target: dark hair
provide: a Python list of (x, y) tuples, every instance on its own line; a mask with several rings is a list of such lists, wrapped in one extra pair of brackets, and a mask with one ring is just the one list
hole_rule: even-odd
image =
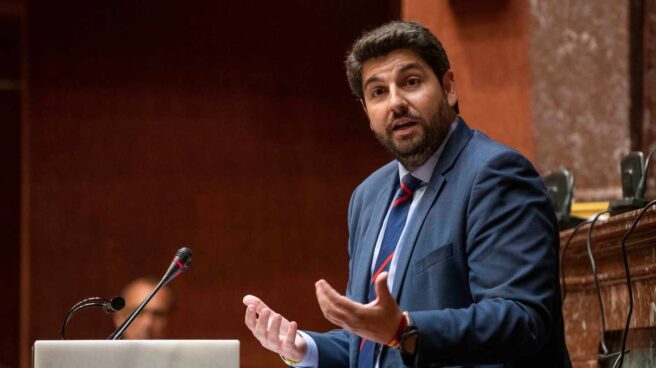
[(438, 39), (425, 27), (415, 22), (393, 21), (365, 33), (355, 41), (345, 61), (348, 80), (352, 91), (358, 98), (363, 99), (362, 80), (362, 64), (372, 58), (386, 55), (394, 50), (403, 49), (410, 49), (421, 57), (432, 69), (441, 84), (443, 76), (451, 67), (446, 52)]

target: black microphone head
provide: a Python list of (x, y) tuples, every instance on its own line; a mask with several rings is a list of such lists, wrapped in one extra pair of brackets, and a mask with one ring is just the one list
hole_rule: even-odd
[(112, 313), (120, 310), (124, 308), (125, 306), (125, 301), (122, 297), (118, 296), (117, 296), (108, 301), (104, 303), (103, 304), (103, 310), (107, 313)]
[(181, 247), (176, 253), (175, 259), (179, 261), (184, 267), (185, 269), (189, 267), (189, 263), (191, 262), (192, 254), (192, 250), (186, 247)]
[(162, 280), (165, 280), (165, 284), (169, 282), (176, 277), (181, 273), (189, 268), (191, 260), (192, 253), (190, 249), (186, 247), (183, 247), (178, 250), (171, 264), (165, 274)]

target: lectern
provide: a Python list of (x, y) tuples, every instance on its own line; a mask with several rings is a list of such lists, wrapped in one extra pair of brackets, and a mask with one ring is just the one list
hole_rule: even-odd
[(113, 368), (119, 367), (128, 368), (239, 368), (239, 341), (235, 340), (89, 340), (48, 341), (41, 340), (34, 343), (33, 350), (33, 368), (76, 368), (80, 367)]
[[(629, 302), (627, 280), (621, 248), (622, 240), (634, 221), (639, 211), (635, 211), (598, 221), (590, 234), (590, 224), (582, 228), (572, 238), (563, 258), (564, 285), (566, 289), (566, 297), (563, 304), (567, 344), (574, 368), (612, 367), (617, 356), (605, 359), (600, 356), (604, 345), (611, 354), (620, 352), (623, 333), (626, 326)], [(656, 304), (656, 212), (653, 208), (648, 210), (627, 239), (626, 251), (634, 303), (627, 336), (627, 352), (622, 368), (639, 367), (656, 367)], [(574, 230), (570, 229), (561, 233), (561, 248), (565, 246)], [(594, 260), (599, 289), (596, 288), (591, 259)]]

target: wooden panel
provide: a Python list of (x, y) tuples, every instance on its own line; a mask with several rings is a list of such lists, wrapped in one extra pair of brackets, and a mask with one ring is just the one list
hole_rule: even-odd
[[(585, 225), (572, 239), (564, 255), (563, 268), (565, 272), (566, 297), (563, 304), (567, 344), (573, 361), (577, 367), (596, 366), (602, 333), (600, 308), (594, 286), (594, 280), (586, 246), (589, 226)], [(629, 305), (629, 299), (621, 249), (621, 241), (636, 216), (637, 211), (613, 217), (607, 220), (598, 220), (591, 238), (591, 249), (595, 260), (605, 313), (606, 323), (606, 332), (623, 330)], [(656, 237), (656, 210), (650, 209), (643, 217), (638, 225), (627, 240), (627, 252), (633, 288), (634, 307), (630, 325), (630, 329), (649, 328), (656, 327), (655, 313), (656, 293), (656, 254), (654, 244)], [(561, 233), (561, 247), (565, 247), (566, 241), (573, 229)]]
[[(242, 297), (249, 292), (260, 296), (305, 328), (324, 330), (332, 327), (322, 317), (315, 300), (313, 281), (324, 277), (343, 290), (347, 278), (346, 211), (350, 195), (356, 184), (389, 158), (373, 138), (359, 104), (351, 97), (341, 63), (346, 50), (362, 30), (399, 16), (393, 1), (381, 6), (379, 1), (306, 1), (251, 3), (239, 2), (140, 2), (34, 1), (30, 3), (30, 189), (29, 221), (31, 277), (29, 315), (30, 340), (55, 338), (66, 309), (83, 297), (115, 295), (132, 277), (161, 274), (179, 246), (187, 245), (195, 252), (191, 270), (172, 283), (179, 300), (171, 324), (171, 338), (236, 338), (242, 340), (242, 367), (279, 366), (279, 358), (262, 349), (243, 324)], [(98, 311), (89, 311), (74, 320), (68, 332), (73, 338), (104, 338), (111, 330), (109, 318)]]

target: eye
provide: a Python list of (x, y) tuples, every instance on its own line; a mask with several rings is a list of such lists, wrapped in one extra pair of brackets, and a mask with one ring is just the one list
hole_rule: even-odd
[(411, 77), (406, 80), (406, 85), (413, 87), (414, 86), (418, 86), (420, 83), (420, 79), (416, 77)]
[(370, 91), (370, 96), (373, 98), (377, 97), (381, 95), (385, 92), (384, 88), (378, 87), (374, 88)]

